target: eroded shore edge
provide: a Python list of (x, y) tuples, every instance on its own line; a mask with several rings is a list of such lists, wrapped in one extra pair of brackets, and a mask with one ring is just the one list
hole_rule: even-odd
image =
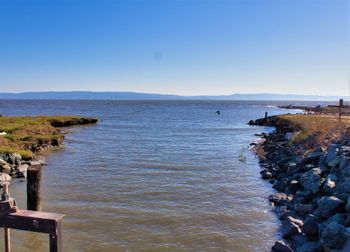
[(292, 140), (299, 134), (303, 134), (304, 130), (299, 124), (277, 116), (273, 116), (248, 122), (250, 125), (254, 125), (275, 127), (275, 132), (268, 134), (262, 134), (262, 141), (258, 143), (253, 143), (255, 152), (258, 156), (261, 169), (260, 173), (263, 179), (269, 180), (276, 192), (268, 197), (269, 202), (274, 205), (275, 213), (281, 221), (281, 226), (280, 230), (283, 240), (277, 240), (271, 251), (284, 252), (311, 252), (342, 251), (350, 237), (350, 142), (349, 131), (345, 126), (343, 132), (335, 139), (323, 139), (322, 144), (308, 143), (313, 140), (314, 135), (307, 136), (297, 147)]

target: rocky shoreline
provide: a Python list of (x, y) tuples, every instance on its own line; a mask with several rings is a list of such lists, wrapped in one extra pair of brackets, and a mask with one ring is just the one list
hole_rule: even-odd
[(327, 142), (326, 146), (314, 146), (305, 140), (302, 146), (294, 146), (290, 140), (304, 129), (299, 125), (294, 124), (277, 116), (273, 116), (248, 122), (250, 125), (271, 126), (277, 129), (272, 133), (262, 135), (262, 142), (252, 144), (259, 158), (262, 178), (270, 181), (273, 187), (277, 192), (268, 197), (269, 202), (274, 205), (275, 213), (282, 223), (280, 232), (283, 239), (276, 242), (271, 251), (282, 252), (323, 252), (350, 251), (350, 248), (343, 250), (350, 238), (350, 138), (347, 133), (338, 139)]
[[(49, 125), (39, 125), (40, 128), (47, 127), (53, 127), (54, 132), (55, 136), (51, 138), (41, 139), (36, 139), (26, 146), (28, 147), (23, 151), (29, 151), (34, 154), (29, 156), (24, 156), (20, 154), (20, 151), (17, 152), (3, 153), (2, 154), (0, 150), (0, 188), (4, 182), (5, 183), (10, 182), (12, 179), (19, 178), (21, 179), (26, 178), (27, 171), (31, 166), (36, 165), (45, 165), (45, 157), (41, 155), (42, 151), (61, 147), (63, 144), (64, 136), (65, 132), (60, 127), (67, 127), (83, 125), (90, 124), (94, 124), (98, 122), (98, 119), (93, 118), (77, 117), (58, 117), (58, 119), (52, 117), (48, 117)], [(6, 138), (9, 134), (11, 140), (11, 133), (10, 133), (0, 137)], [(25, 117), (18, 117), (18, 123)], [(35, 117), (28, 117), (24, 119), (38, 119)], [(36, 132), (33, 131), (30, 133), (36, 136)], [(32, 137), (29, 133), (26, 137)], [(16, 119), (16, 117), (12, 117), (11, 120), (14, 118)]]

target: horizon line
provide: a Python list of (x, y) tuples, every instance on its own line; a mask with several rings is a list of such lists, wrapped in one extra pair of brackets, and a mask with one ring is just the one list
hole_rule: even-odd
[(333, 95), (313, 94), (303, 94), (287, 93), (261, 92), (253, 93), (243, 92), (239, 92), (227, 94), (216, 94), (212, 95), (206, 94), (199, 94), (189, 95), (169, 93), (143, 92), (145, 91), (107, 91), (109, 90), (104, 91), (82, 90), (76, 90), (70, 91), (66, 90), (62, 91), (55, 91), (50, 90), (52, 91), (29, 91), (7, 92), (1, 92), (0, 90), (0, 94), (10, 94), (15, 95), (35, 93), (127, 93), (136, 94), (155, 95), (168, 96), (191, 97), (219, 97), (223, 96), (246, 95), (269, 95), (292, 96), (302, 96), (325, 97), (350, 97), (350, 95)]

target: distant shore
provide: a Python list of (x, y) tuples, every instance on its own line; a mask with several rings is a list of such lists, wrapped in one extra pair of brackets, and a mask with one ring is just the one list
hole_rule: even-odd
[(40, 155), (40, 151), (60, 147), (63, 143), (64, 133), (59, 127), (66, 127), (89, 124), (94, 124), (98, 122), (98, 119), (92, 118), (73, 116), (22, 116), (0, 116), (0, 184), (11, 181), (12, 178), (23, 178), (26, 176), (26, 172), (29, 166), (38, 164), (43, 165), (45, 161), (44, 157)]
[(278, 191), (267, 198), (274, 205), (277, 217), (282, 221), (281, 232), (283, 240), (277, 241), (271, 251), (283, 252), (330, 251), (340, 251), (350, 238), (350, 140), (350, 117), (343, 117), (342, 122), (338, 122), (338, 117), (327, 115), (307, 115), (295, 114), (269, 117), (248, 122), (250, 125), (269, 126), (275, 127), (275, 132), (268, 134), (263, 134), (263, 140), (257, 144), (252, 144), (260, 160), (262, 178), (270, 181), (274, 189)]

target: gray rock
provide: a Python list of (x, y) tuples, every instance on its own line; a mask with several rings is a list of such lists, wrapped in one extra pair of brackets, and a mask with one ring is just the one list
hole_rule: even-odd
[(9, 156), (9, 163), (13, 164), (18, 165), (20, 164), (22, 159), (21, 155), (17, 153), (15, 153), (7, 155)]
[(286, 206), (293, 200), (293, 196), (292, 195), (288, 195), (284, 193), (277, 193), (270, 195), (268, 198), (268, 200), (278, 206)]
[(312, 212), (314, 210), (314, 206), (311, 204), (296, 204), (295, 207), (295, 211), (300, 214), (303, 215), (305, 215)]
[(292, 162), (288, 164), (287, 173), (287, 175), (291, 175), (297, 172), (300, 172), (301, 170), (302, 169), (298, 166), (297, 165), (295, 162)]
[(336, 188), (336, 191), (340, 193), (346, 192), (344, 193), (350, 193), (350, 178), (346, 178), (342, 180)]
[(331, 217), (326, 221), (320, 224), (319, 225), (319, 237), (321, 237), (324, 230), (330, 223), (335, 222), (344, 226), (346, 225), (346, 214), (342, 214), (338, 213)]
[(303, 187), (305, 190), (309, 190), (313, 192), (313, 193), (317, 193), (321, 185), (321, 175), (320, 177), (321, 172), (320, 168), (313, 168), (313, 169), (303, 174), (300, 179), (300, 183)]
[(302, 228), (302, 232), (308, 236), (308, 237), (312, 238), (316, 238), (318, 237), (319, 229), (319, 225), (321, 222), (321, 220), (315, 216), (309, 214), (306, 219), (305, 218), (304, 224)]
[(341, 160), (339, 165), (339, 169), (342, 176), (345, 177), (350, 177), (350, 157), (341, 156), (340, 158)]
[(294, 251), (297, 252), (324, 252), (324, 250), (322, 244), (318, 241), (310, 241), (305, 243), (300, 247), (299, 247)]
[(294, 200), (294, 202), (298, 204), (298, 203), (301, 204), (309, 202), (313, 197), (313, 193), (310, 191), (298, 190), (295, 195)]
[(29, 167), (29, 165), (27, 164), (21, 164), (23, 165), (19, 165), (17, 168), (16, 177), (19, 178), (25, 178), (27, 175), (27, 171)]
[(36, 156), (35, 159), (30, 161), (29, 164), (32, 165), (44, 165), (46, 164), (45, 157), (43, 156)]
[(345, 205), (345, 209), (349, 214), (350, 212), (350, 197), (348, 197), (346, 207)]
[(287, 188), (289, 192), (291, 192), (295, 194), (296, 192), (300, 187), (300, 183), (296, 180), (291, 180), (293, 181), (290, 181)]
[(283, 239), (284, 238), (288, 238), (296, 235), (301, 234), (303, 223), (304, 222), (300, 220), (292, 217), (290, 216), (289, 216), (284, 220), (282, 222), (282, 226), (281, 231)]
[(8, 161), (8, 156), (6, 154), (0, 153), (0, 159), (6, 162)]
[(1, 158), (0, 159), (0, 166), (4, 165), (8, 165), (8, 163)]
[(272, 173), (271, 172), (267, 170), (264, 170), (260, 172), (263, 179), (272, 179), (273, 177)]
[(293, 252), (293, 251), (288, 244), (287, 244), (283, 241), (279, 240), (281, 241), (276, 241), (276, 243), (272, 246), (271, 250), (274, 252)]
[(273, 188), (279, 191), (284, 192), (288, 185), (288, 179), (286, 178), (285, 178), (278, 180), (273, 186)]
[(300, 247), (308, 241), (308, 239), (305, 235), (301, 234), (299, 235), (297, 235), (290, 238), (291, 243), (293, 248), (297, 247)]
[(326, 161), (327, 163), (334, 159), (336, 157), (338, 148), (340, 146), (337, 144), (332, 144), (328, 147), (327, 152), (327, 157)]
[(277, 217), (281, 220), (285, 219), (286, 218), (290, 215), (290, 210), (288, 210), (287, 206), (276, 206), (275, 209), (275, 213)]
[(324, 230), (321, 237), (321, 242), (327, 247), (333, 249), (342, 249), (347, 241), (350, 237), (350, 232), (342, 225), (336, 222), (330, 222)]
[(335, 156), (333, 159), (327, 162), (327, 165), (332, 168), (337, 166), (339, 165), (341, 160), (340, 156)]
[(312, 213), (316, 216), (325, 219), (327, 219), (336, 213), (339, 209), (345, 205), (345, 202), (334, 196), (324, 196), (319, 200), (317, 201), (318, 205), (318, 208)]
[(6, 165), (2, 165), (1, 170), (2, 173), (10, 174), (11, 172), (11, 166), (8, 164), (4, 164)]
[(326, 178), (322, 185), (322, 192), (328, 195), (333, 194), (334, 194), (335, 189), (337, 181), (337, 176), (333, 174), (329, 174)]

